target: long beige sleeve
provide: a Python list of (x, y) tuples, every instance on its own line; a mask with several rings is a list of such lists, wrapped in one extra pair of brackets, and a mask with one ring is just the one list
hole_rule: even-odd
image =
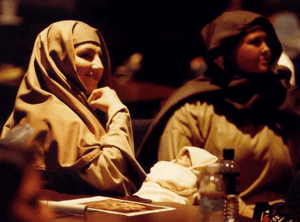
[[(103, 138), (101, 142), (103, 152), (102, 152), (100, 156), (93, 161), (85, 170), (83, 174), (79, 174), (83, 179), (87, 181), (99, 190), (110, 192), (117, 192), (121, 194), (129, 195), (136, 191), (137, 189), (129, 174), (135, 173), (143, 178), (143, 171), (133, 157), (134, 157), (134, 153), (132, 129), (131, 124), (130, 117), (127, 107), (118, 105), (110, 108), (108, 114), (107, 133)], [(132, 167), (138, 171), (135, 172), (127, 172), (133, 169), (128, 165), (135, 165)]]

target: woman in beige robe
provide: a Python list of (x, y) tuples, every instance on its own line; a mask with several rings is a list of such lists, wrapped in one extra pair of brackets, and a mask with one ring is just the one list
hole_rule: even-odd
[[(137, 159), (147, 172), (147, 168), (157, 161), (168, 161), (174, 159), (183, 146), (194, 146), (202, 148), (218, 157), (219, 161), (223, 158), (223, 148), (235, 148), (235, 160), (240, 167), (241, 171), (239, 191), (241, 197), (245, 204), (239, 206), (242, 213), (246, 204), (252, 209), (257, 202), (271, 202), (283, 199), (299, 162), (299, 143), (297, 138), (299, 134), (299, 88), (289, 85), (290, 74), (276, 64), (282, 52), (281, 45), (271, 24), (266, 18), (256, 13), (245, 11), (230, 11), (222, 14), (202, 29), (201, 33), (205, 48), (203, 55), (208, 68), (202, 76), (187, 83), (171, 96), (153, 122), (137, 153)], [(248, 217), (253, 212), (247, 212)]]
[(33, 145), (38, 148), (39, 156), (36, 167), (42, 171), (46, 182), (45, 187), (63, 192), (74, 193), (86, 193), (130, 195), (139, 188), (145, 177), (145, 173), (135, 159), (130, 115), (127, 107), (123, 105), (113, 90), (109, 88), (110, 82), (110, 61), (108, 52), (103, 38), (99, 31), (82, 22), (76, 21), (61, 21), (52, 24), (40, 33), (35, 42), (28, 70), (20, 86), (16, 99), (14, 110), (5, 124), (1, 135), (2, 139), (17, 123), (29, 123), (35, 130)]

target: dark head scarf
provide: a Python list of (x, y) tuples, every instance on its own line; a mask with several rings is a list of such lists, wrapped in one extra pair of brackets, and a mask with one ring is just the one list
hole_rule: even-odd
[[(201, 30), (201, 34), (205, 47), (203, 55), (208, 67), (205, 76), (214, 89), (214, 85), (221, 86), (223, 91), (225, 90), (229, 92), (226, 99), (230, 103), (237, 109), (246, 109), (256, 107), (259, 111), (264, 110), (268, 113), (279, 107), (285, 97), (286, 91), (282, 83), (281, 78), (286, 78), (278, 70), (277, 62), (282, 52), (282, 48), (274, 29), (268, 19), (258, 14), (247, 11), (239, 10), (233, 11), (225, 12), (208, 24)], [(266, 42), (269, 47), (271, 52), (270, 67), (269, 72), (262, 74), (252, 73), (248, 74), (236, 72), (235, 63), (229, 64), (228, 57), (232, 56), (234, 50), (243, 37), (258, 29), (264, 30), (267, 35)], [(238, 85), (230, 89), (225, 88), (230, 88), (234, 85)]]
[[(142, 143), (137, 152), (137, 160), (148, 170), (157, 160), (157, 152), (160, 136), (168, 120), (173, 113), (177, 109), (186, 102), (197, 99), (209, 101), (217, 99), (223, 105), (230, 106), (232, 111), (236, 112), (237, 116), (244, 112), (254, 112), (260, 115), (257, 119), (265, 121), (265, 116), (273, 117), (272, 112), (276, 111), (285, 98), (286, 90), (282, 84), (279, 76), (275, 72), (277, 63), (282, 51), (281, 45), (270, 22), (264, 17), (256, 13), (245, 11), (230, 11), (222, 14), (202, 29), (201, 34), (206, 48), (204, 52), (204, 58), (208, 65), (205, 75), (186, 83), (173, 94), (167, 101), (154, 120)], [(236, 74), (232, 75), (230, 71), (225, 68), (225, 55), (232, 51), (241, 38), (257, 28), (265, 30), (267, 34), (267, 43), (270, 48), (272, 56), (270, 72), (258, 75), (255, 74), (246, 76)]]
[(217, 65), (225, 72), (226, 72), (224, 65), (224, 55), (231, 51), (241, 39), (245, 35), (252, 32), (257, 29), (263, 29), (267, 34), (266, 44), (270, 47), (271, 53), (271, 68), (275, 65), (281, 54), (282, 50), (281, 45), (277, 37), (274, 29), (268, 19), (258, 14), (252, 12), (242, 11), (233, 11), (224, 13), (207, 25), (202, 29), (201, 34), (205, 47), (204, 57), (207, 64), (211, 66), (213, 63)]

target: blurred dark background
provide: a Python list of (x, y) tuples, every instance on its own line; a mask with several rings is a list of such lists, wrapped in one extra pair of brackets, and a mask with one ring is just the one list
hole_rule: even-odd
[(1, 65), (12, 64), (26, 71), (35, 39), (39, 32), (55, 21), (70, 19), (83, 21), (100, 30), (106, 41), (110, 53), (113, 71), (135, 52), (143, 53), (146, 72), (139, 76), (139, 80), (178, 88), (185, 81), (191, 59), (201, 54), (202, 46), (199, 36), (199, 32), (203, 26), (229, 7), (238, 5), (244, 9), (253, 11), (267, 16), (277, 10), (289, 10), (299, 14), (298, 0), (186, 0), (182, 1), (160, 0), (143, 1), (139, 0), (60, 0), (0, 0), (1, 14), (5, 14), (4, 6), (10, 1), (15, 1), (17, 6), (15, 14), (21, 18), (21, 22), (17, 24), (0, 23), (0, 79), (2, 118), (6, 119), (12, 108), (17, 86), (7, 86), (6, 82), (1, 81), (5, 72), (1, 72)]
[[(16, 26), (0, 25), (0, 62), (5, 63), (13, 63), (26, 68), (29, 60), (34, 41), (38, 33), (53, 22), (66, 19), (81, 20), (99, 29), (102, 33), (107, 43), (111, 57), (113, 70), (135, 52), (143, 53), (147, 62), (147, 70), (148, 74), (141, 78), (143, 80), (177, 87), (181, 85), (190, 60), (201, 52), (201, 43), (198, 36), (201, 27), (226, 9), (229, 5), (239, 0), (186, 0), (182, 1), (160, 0), (145, 1), (135, 0), (67, 0), (63, 1), (55, 0), (0, 0), (2, 1), (18, 1), (17, 15), (22, 18), (23, 22)], [(292, 10), (298, 13), (297, 0), (240, 0), (242, 8), (266, 15), (270, 14), (273, 10), (284, 9)]]
[[(138, 0), (77, 0), (65, 1), (43, 0), (21, 0), (17, 14), (22, 17), (24, 21), (22, 25), (17, 27), (17, 34), (12, 34), (15, 36), (5, 36), (4, 38), (11, 43), (13, 55), (14, 62), (25, 67), (28, 63), (29, 58), (35, 38), (40, 31), (53, 22), (66, 19), (73, 19), (83, 21), (99, 29), (104, 36), (110, 52), (113, 70), (131, 55), (135, 52), (141, 52), (147, 59), (147, 68), (151, 75), (147, 75), (143, 80), (157, 82), (163, 84), (178, 86), (182, 83), (183, 70), (193, 56), (198, 53), (199, 42), (197, 40), (197, 34), (202, 26), (222, 11), (227, 5), (229, 1), (225, 0), (196, 1), (192, 0), (179, 1), (163, 0), (142, 1)], [(5, 43), (6, 48), (9, 43)]]

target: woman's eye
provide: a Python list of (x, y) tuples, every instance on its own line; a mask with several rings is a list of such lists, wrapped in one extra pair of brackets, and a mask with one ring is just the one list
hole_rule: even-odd
[(254, 45), (258, 45), (262, 42), (258, 39), (253, 39), (250, 43)]
[(86, 59), (90, 59), (91, 57), (92, 56), (88, 53), (83, 53), (82, 55), (81, 53), (79, 57)]

